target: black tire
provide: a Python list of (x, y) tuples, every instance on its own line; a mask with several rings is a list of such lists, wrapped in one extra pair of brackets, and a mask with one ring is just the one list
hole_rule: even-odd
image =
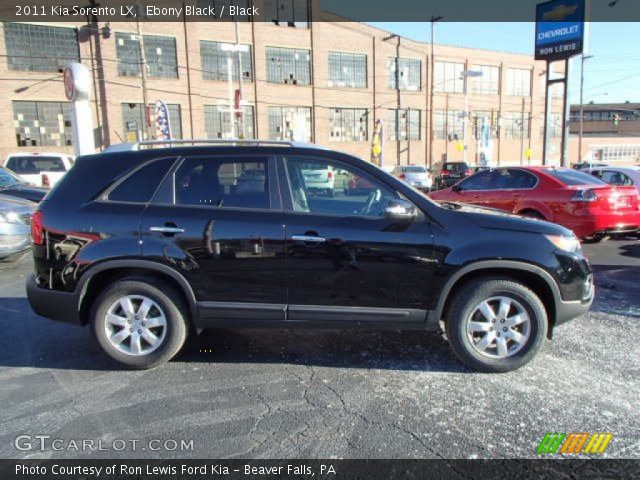
[[(92, 334), (104, 352), (112, 359), (122, 366), (133, 369), (149, 369), (165, 363), (174, 357), (181, 349), (185, 343), (189, 330), (188, 321), (189, 317), (188, 310), (181, 295), (172, 288), (160, 281), (148, 278), (126, 278), (111, 285), (100, 294), (92, 305), (90, 323)], [(139, 295), (149, 298), (160, 307), (166, 320), (166, 332), (160, 345), (154, 350), (146, 354), (136, 356), (122, 352), (112, 345), (107, 337), (106, 326), (106, 315), (110, 307), (121, 298), (130, 295)]]
[(537, 219), (541, 220), (545, 220), (545, 217), (540, 213), (534, 210), (529, 210), (522, 212), (520, 215), (527, 218)]
[[(525, 286), (515, 281), (507, 279), (484, 278), (468, 282), (460, 289), (452, 300), (445, 323), (445, 329), (448, 339), (455, 354), (469, 368), (482, 372), (491, 373), (498, 373), (516, 370), (529, 362), (537, 353), (544, 343), (548, 326), (548, 320), (545, 308), (541, 301), (536, 294)], [(498, 296), (503, 296), (517, 301), (526, 311), (530, 318), (529, 337), (520, 350), (511, 356), (504, 358), (493, 358), (484, 355), (477, 351), (467, 333), (467, 320), (471, 315), (476, 306), (483, 301)]]
[(586, 237), (582, 239), (582, 242), (586, 244), (596, 244), (601, 242), (607, 237), (603, 235), (595, 235), (590, 237)]

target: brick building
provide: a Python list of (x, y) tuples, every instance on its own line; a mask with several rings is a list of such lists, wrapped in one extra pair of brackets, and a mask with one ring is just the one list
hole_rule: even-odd
[[(290, 138), (316, 143), (369, 158), (374, 121), (381, 118), (384, 128), (383, 166), (405, 163), (438, 165), (446, 156), (453, 161), (462, 159), (465, 123), (468, 163), (475, 164), (481, 155), (495, 165), (539, 163), (542, 155), (545, 63), (534, 61), (532, 56), (439, 45), (435, 45), (432, 59), (430, 45), (402, 38), (364, 24), (349, 22), (280, 22), (140, 22), (147, 67), (146, 91), (150, 103), (161, 98), (169, 107), (174, 138), (225, 138), (237, 131), (247, 138), (276, 139)], [(142, 105), (140, 50), (136, 23), (95, 22), (90, 24), (50, 23), (0, 23), (0, 154), (4, 158), (10, 151), (72, 151), (69, 104), (65, 100), (61, 69), (70, 61), (80, 61), (92, 71), (94, 86), (93, 99), (97, 144), (102, 146), (145, 135), (145, 110)], [(232, 56), (232, 88), (236, 90), (241, 76), (244, 102), (242, 120), (232, 126), (229, 112), (229, 90), (227, 57)], [(550, 160), (553, 164), (559, 158), (561, 101), (557, 93), (552, 96)], [(237, 54), (226, 47), (237, 42), (247, 46), (241, 54), (242, 68), (238, 68)], [(464, 77), (465, 70), (481, 71), (480, 77)], [(464, 120), (465, 96), (469, 114)]]

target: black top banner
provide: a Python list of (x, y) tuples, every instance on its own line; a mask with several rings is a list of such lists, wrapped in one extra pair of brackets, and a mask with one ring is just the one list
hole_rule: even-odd
[[(16, 0), (0, 0), (0, 20), (31, 22), (81, 22), (89, 19), (112, 22), (145, 21), (173, 22), (196, 21), (244, 21), (269, 22), (294, 26), (299, 23), (328, 21), (389, 22), (428, 22), (435, 19), (446, 22), (535, 22), (537, 0), (430, 0), (187, 0), (183, 2), (174, 0), (31, 0), (27, 2)], [(591, 0), (589, 22), (627, 22), (640, 21), (640, 3), (636, 0)]]
[(120, 460), (0, 460), (0, 479), (5, 480), (203, 480), (215, 479), (236, 480), (266, 479), (281, 480), (372, 480), (418, 479), (447, 480), (486, 478), (526, 480), (530, 479), (565, 478), (609, 480), (640, 478), (640, 460), (443, 460), (303, 460), (155, 460)]

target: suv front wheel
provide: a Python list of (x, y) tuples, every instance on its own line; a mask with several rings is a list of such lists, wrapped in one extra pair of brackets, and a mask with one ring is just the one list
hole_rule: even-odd
[(91, 326), (93, 334), (101, 347), (109, 357), (121, 364), (133, 369), (145, 369), (157, 366), (173, 358), (184, 345), (188, 333), (186, 309), (180, 295), (167, 285), (150, 279), (125, 279), (116, 282), (105, 290), (96, 300), (93, 306), (91, 316)]
[(473, 369), (484, 372), (506, 372), (520, 368), (531, 360), (541, 347), (546, 336), (548, 319), (544, 305), (535, 293), (523, 285), (515, 281), (504, 279), (485, 279), (468, 282), (462, 287), (453, 300), (445, 322), (446, 334), (455, 353), (464, 364)]

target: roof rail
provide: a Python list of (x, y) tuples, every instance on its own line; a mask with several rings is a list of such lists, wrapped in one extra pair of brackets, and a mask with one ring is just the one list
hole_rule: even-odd
[(120, 152), (140, 150), (146, 147), (150, 148), (157, 147), (170, 147), (178, 145), (218, 145), (241, 146), (276, 146), (295, 147), (322, 148), (315, 145), (290, 141), (266, 140), (232, 139), (173, 139), (169, 140), (161, 140), (143, 141), (131, 143), (124, 143), (111, 145), (105, 148), (104, 152)]

